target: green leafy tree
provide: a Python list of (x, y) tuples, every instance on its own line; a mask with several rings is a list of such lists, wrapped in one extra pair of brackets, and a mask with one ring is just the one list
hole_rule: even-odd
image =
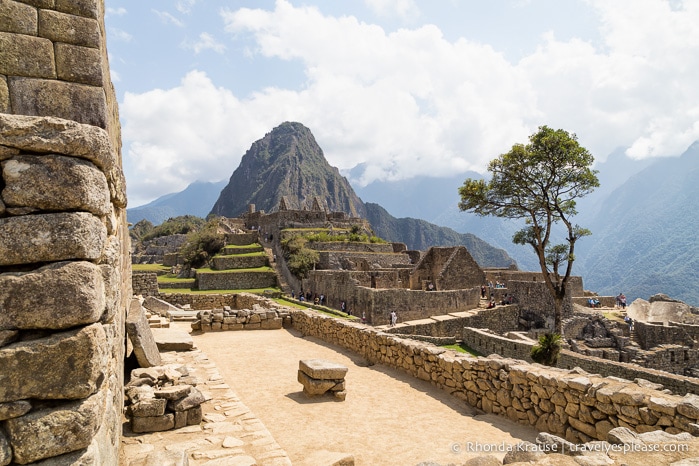
[(200, 230), (188, 233), (186, 242), (180, 249), (180, 254), (183, 260), (185, 269), (198, 268), (203, 267), (210, 264), (211, 260), (225, 245), (225, 235), (219, 231), (219, 217), (210, 219)]
[[(546, 285), (554, 300), (554, 332), (562, 334), (562, 312), (564, 299), (574, 260), (575, 244), (580, 238), (592, 234), (587, 230), (573, 223), (572, 217), (576, 215), (576, 199), (583, 197), (599, 186), (597, 171), (590, 169), (594, 159), (587, 149), (579, 145), (576, 135), (560, 129), (556, 130), (542, 125), (537, 132), (529, 137), (529, 145), (515, 144), (510, 151), (491, 161), (487, 169), (492, 175), (489, 181), (467, 179), (459, 190), (461, 201), (458, 207), (463, 211), (470, 211), (482, 216), (491, 216), (525, 220), (526, 226), (513, 236), (513, 243), (532, 246), (537, 256)], [(565, 243), (555, 245), (551, 244), (553, 228), (557, 223), (565, 226)], [(560, 271), (565, 264), (565, 271)]]
[(317, 264), (319, 257), (319, 252), (307, 247), (308, 239), (300, 234), (289, 238), (282, 241), (282, 247), (285, 253), (286, 264), (290, 272), (300, 278), (305, 278), (310, 270)]

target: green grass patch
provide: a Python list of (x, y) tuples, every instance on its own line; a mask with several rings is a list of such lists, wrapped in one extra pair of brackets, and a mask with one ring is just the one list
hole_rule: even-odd
[(235, 245), (228, 244), (224, 247), (226, 248), (231, 249), (242, 249), (254, 247), (262, 247), (262, 245), (261, 244), (256, 242), (257, 243), (253, 243), (245, 245)]
[(176, 283), (180, 282), (184, 284), (193, 284), (196, 279), (190, 278), (180, 278), (172, 274), (164, 275), (158, 277), (158, 283)]
[(452, 350), (463, 353), (467, 353), (475, 357), (482, 356), (482, 355), (473, 349), (463, 343), (456, 343), (458, 344), (450, 345), (445, 345), (443, 346), (444, 348)]
[(132, 264), (132, 271), (137, 271), (158, 272), (170, 272), (171, 267), (160, 264)]

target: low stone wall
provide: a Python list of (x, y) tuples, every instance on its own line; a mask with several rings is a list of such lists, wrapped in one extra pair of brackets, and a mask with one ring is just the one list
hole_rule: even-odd
[(357, 253), (365, 252), (372, 253), (395, 253), (393, 243), (366, 243), (346, 241), (326, 242), (318, 242), (314, 241), (307, 244), (309, 248), (320, 251), (358, 252)]
[(473, 310), (467, 316), (455, 315), (435, 316), (430, 318), (429, 322), (409, 323), (388, 329), (386, 333), (408, 335), (418, 335), (436, 337), (442, 337), (447, 336), (462, 339), (464, 327), (491, 328), (500, 333), (504, 333), (517, 330), (519, 314), (516, 304), (489, 309)]
[(653, 323), (636, 321), (634, 324), (636, 339), (642, 349), (647, 350), (660, 345), (667, 344), (684, 345), (690, 348), (694, 346), (694, 340), (684, 327), (676, 324), (666, 325), (662, 323)]
[(355, 268), (362, 270), (361, 264), (366, 264), (368, 267), (375, 268), (377, 264), (380, 268), (388, 268), (394, 265), (410, 265), (410, 258), (407, 254), (397, 253), (354, 252), (340, 251), (319, 251), (319, 260), (317, 266), (318, 269), (332, 270), (347, 269), (347, 263), (351, 263), (355, 264)]
[[(631, 380), (639, 378), (659, 384), (677, 394), (699, 394), (699, 379), (681, 376), (632, 364), (618, 362), (581, 354), (566, 350), (562, 350), (557, 367), (570, 369), (579, 367), (587, 371), (605, 376), (613, 376)], [(520, 359), (531, 362), (530, 354), (532, 343), (512, 340), (491, 333), (486, 329), (464, 328), (463, 335), (464, 343), (482, 355), (497, 354), (504, 357)]]
[(248, 256), (234, 255), (229, 255), (225, 256), (217, 256), (213, 258), (213, 269), (218, 270), (240, 269), (261, 267), (270, 265), (269, 264), (267, 256), (263, 255)]
[(697, 375), (697, 367), (699, 367), (699, 349), (678, 345), (660, 345), (635, 357), (634, 361), (646, 368), (650, 368), (681, 375)]
[(291, 310), (293, 327), (304, 334), (344, 347), (361, 355), (371, 363), (380, 363), (403, 370), (416, 377), (427, 381), (471, 405), (486, 412), (504, 416), (513, 421), (561, 436), (572, 442), (583, 443), (595, 439), (604, 440), (610, 429), (621, 426), (641, 431), (663, 430), (669, 433), (687, 432), (696, 433), (699, 416), (699, 397), (691, 395), (683, 397), (663, 393), (646, 385), (591, 375), (579, 370), (564, 370), (528, 364), (522, 361), (499, 358), (475, 358), (420, 342), (398, 338), (367, 327), (363, 325), (323, 316), (309, 311)]
[(218, 290), (241, 289), (257, 289), (277, 286), (277, 278), (275, 272), (270, 271), (268, 272), (216, 272), (212, 273), (206, 272), (197, 272), (197, 284), (199, 290)]
[(242, 246), (249, 245), (255, 243), (259, 241), (259, 235), (257, 231), (249, 233), (229, 234), (226, 235), (226, 244), (238, 246)]
[(251, 309), (255, 304), (259, 304), (268, 307), (276, 306), (275, 302), (261, 296), (249, 293), (219, 294), (194, 294), (172, 293), (160, 293), (158, 298), (180, 308), (189, 307), (194, 310), (203, 310), (222, 309), (227, 306), (233, 309)]
[(288, 316), (287, 312), (266, 308), (256, 304), (252, 310), (248, 309), (225, 309), (209, 311), (209, 310), (200, 311), (197, 316), (197, 321), (191, 324), (192, 329), (204, 333), (214, 331), (260, 330), (270, 330), (281, 329), (284, 318)]
[(157, 276), (156, 272), (132, 272), (131, 279), (133, 291), (133, 295), (152, 296), (157, 296), (159, 293), (159, 286), (157, 280)]

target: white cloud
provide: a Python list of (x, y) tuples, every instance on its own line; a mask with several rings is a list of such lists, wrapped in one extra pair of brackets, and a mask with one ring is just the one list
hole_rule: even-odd
[(180, 0), (176, 2), (175, 7), (179, 12), (184, 14), (188, 14), (191, 12), (192, 8), (198, 1), (199, 0)]
[(124, 42), (130, 42), (133, 40), (133, 36), (127, 32), (119, 28), (109, 27), (107, 29), (110, 39), (112, 39)]
[(199, 36), (198, 40), (194, 42), (189, 41), (185, 41), (181, 44), (183, 48), (193, 50), (197, 54), (205, 50), (211, 50), (220, 54), (224, 53), (225, 49), (226, 49), (225, 45), (219, 42), (210, 34), (206, 32), (202, 32)]
[(395, 16), (405, 20), (411, 20), (416, 18), (420, 15), (420, 11), (414, 0), (364, 0), (364, 2), (376, 15), (386, 17)]
[(128, 13), (126, 9), (122, 7), (116, 8), (107, 7), (105, 10), (105, 17), (116, 16), (122, 16)]
[(168, 12), (156, 10), (155, 9), (150, 10), (159, 18), (162, 23), (168, 24), (172, 24), (178, 27), (184, 27), (184, 23), (180, 20)]
[(220, 12), (233, 41), (254, 42), (250, 60), (283, 60), (301, 63), (307, 78), (300, 88), (267, 87), (242, 100), (223, 88), (217, 88), (203, 72), (189, 73), (177, 88), (127, 95), (121, 110), (129, 159), (135, 164), (129, 195), (147, 199), (149, 194), (178, 190), (194, 179), (217, 180), (230, 176), (250, 144), (283, 121), (299, 121), (311, 129), (331, 164), (345, 170), (363, 162), (362, 184), (377, 179), (405, 179), (419, 174), (446, 175), (472, 170), (484, 171), (488, 161), (518, 143), (544, 124), (576, 133), (581, 143), (602, 161), (615, 147), (626, 146), (634, 158), (679, 154), (699, 137), (699, 27), (699, 2), (686, 2), (673, 10), (661, 0), (589, 0), (600, 19), (602, 43), (591, 43), (576, 39), (561, 41), (550, 32), (541, 37), (540, 47), (514, 64), (491, 47), (463, 39), (448, 41), (436, 26), (430, 25), (390, 32), (351, 16), (331, 17), (312, 7), (296, 7), (284, 0), (277, 0), (274, 10), (246, 9)]

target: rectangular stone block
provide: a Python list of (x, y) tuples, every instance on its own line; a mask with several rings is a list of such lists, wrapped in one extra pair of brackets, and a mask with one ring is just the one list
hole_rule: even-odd
[[(86, 327), (54, 334), (49, 337), (17, 342), (0, 348), (0, 402), (6, 402), (32, 398), (41, 399), (76, 399), (85, 398), (96, 392), (106, 375), (107, 365), (107, 344), (104, 330), (101, 324), (94, 324)], [(28, 377), (27, 374), (35, 374), (37, 377)]]
[(58, 79), (78, 83), (96, 86), (100, 86), (103, 84), (102, 63), (102, 57), (99, 49), (71, 45), (58, 42), (55, 46), (56, 66)]
[(99, 24), (96, 19), (83, 17), (50, 10), (43, 9), (39, 11), (39, 36), (45, 38), (49, 39), (54, 42), (58, 42), (95, 48), (99, 48), (100, 40)]
[(66, 329), (82, 325), (91, 324), (99, 321), (105, 309), (104, 286), (100, 267), (89, 262), (61, 262), (49, 265), (27, 273), (12, 273), (0, 274), (0, 330), (11, 329)]
[[(79, 259), (96, 260), (100, 258), (107, 236), (106, 227), (98, 218), (91, 214), (82, 212), (59, 213), (0, 218), (0, 265), (11, 265)], [(28, 243), (33, 247), (27, 248)]]
[(131, 414), (135, 417), (148, 417), (161, 416), (165, 414), (165, 410), (167, 403), (167, 399), (154, 398), (152, 399), (145, 399), (131, 405)]
[(187, 425), (199, 425), (202, 421), (202, 409), (201, 405), (190, 408), (186, 411), (187, 415)]
[(310, 377), (302, 371), (300, 369), (297, 374), (297, 378), (298, 382), (302, 384), (304, 393), (311, 396), (321, 395), (325, 393), (335, 386), (336, 382), (333, 380), (326, 380), (314, 379)]
[[(11, 111), (9, 93), (9, 89), (6, 76), (0, 75), (0, 113), (8, 113)], [(10, 149), (0, 145), (0, 159), (2, 159)], [(1, 209), (0, 213), (2, 213)]]
[(38, 32), (38, 14), (37, 9), (23, 3), (11, 0), (0, 0), (0, 31), (11, 33), (23, 34), (30, 36), (36, 36)]
[(133, 350), (140, 367), (145, 368), (161, 365), (161, 357), (156, 343), (146, 318), (145, 313), (138, 299), (133, 297), (129, 307), (126, 322), (126, 329), (129, 339), (133, 345)]
[(40, 116), (53, 116), (103, 128), (107, 128), (107, 104), (104, 90), (100, 87), (62, 81), (33, 78), (13, 77), (9, 79), (10, 101), (13, 112), (18, 114)]
[(343, 380), (348, 370), (346, 366), (328, 361), (316, 359), (299, 360), (299, 370), (314, 379), (325, 380)]
[(174, 412), (174, 428), (177, 429), (184, 427), (187, 425), (187, 412), (185, 411)]
[(28, 155), (20, 155), (1, 162), (5, 187), (2, 191), (2, 201), (9, 207), (30, 207), (42, 210), (55, 211), (87, 211), (99, 216), (105, 216), (111, 212), (110, 194), (105, 175), (93, 163), (78, 158), (55, 155), (36, 156)]
[(55, 0), (55, 4), (54, 8), (58, 11), (88, 18), (98, 18), (98, 0)]
[(19, 76), (39, 78), (56, 78), (56, 73), (53, 43), (49, 40), (43, 38), (26, 35), (0, 32), (0, 74), (8, 76)]
[(171, 412), (162, 416), (142, 417), (133, 417), (131, 420), (131, 428), (134, 433), (156, 432), (169, 430), (175, 427), (174, 415)]
[(23, 416), (4, 421), (5, 426), (14, 455), (14, 463), (19, 464), (26, 464), (86, 448), (91, 444), (93, 438), (102, 424), (106, 401), (105, 391), (103, 390), (84, 400), (68, 402), (55, 407), (36, 409)]

